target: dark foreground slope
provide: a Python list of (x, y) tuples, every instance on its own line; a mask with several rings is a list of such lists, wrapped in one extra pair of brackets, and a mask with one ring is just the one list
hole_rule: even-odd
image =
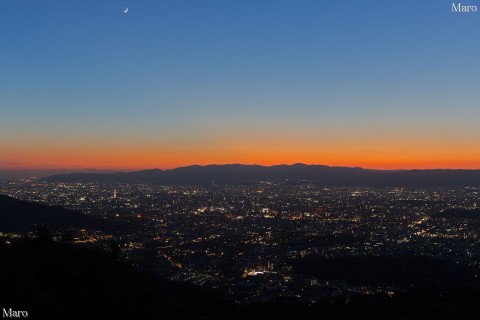
[(152, 183), (169, 185), (182, 184), (198, 185), (215, 183), (220, 184), (243, 184), (256, 183), (263, 180), (274, 181), (288, 181), (294, 183), (309, 181), (320, 185), (343, 186), (375, 186), (379, 187), (387, 186), (422, 187), (449, 187), (480, 186), (480, 170), (371, 170), (359, 168), (339, 167), (332, 167), (320, 165), (307, 165), (303, 164), (268, 166), (233, 164), (229, 165), (190, 166), (168, 170), (155, 169), (133, 172), (124, 172), (107, 174), (95, 173), (81, 173), (57, 175), (41, 179), (50, 182), (81, 182), (104, 183)]
[[(0, 237), (0, 308), (28, 311), (30, 319), (226, 319), (388, 319), (461, 319), (472, 318), (480, 312), (480, 295), (477, 289), (462, 289), (455, 287), (440, 291), (436, 289), (414, 288), (409, 292), (391, 297), (381, 295), (373, 296), (342, 297), (335, 300), (327, 300), (315, 305), (300, 304), (293, 301), (250, 305), (239, 305), (224, 299), (221, 293), (185, 284), (160, 279), (152, 274), (139, 270), (128, 262), (120, 260), (113, 245), (111, 251), (93, 247), (84, 247), (65, 241), (53, 241), (44, 228), (35, 238), (20, 238)], [(62, 220), (62, 213), (70, 216), (71, 212), (10, 199), (3, 199), (2, 218), (10, 215), (21, 221), (46, 221), (43, 215)], [(326, 261), (320, 261), (323, 267), (311, 269), (316, 261), (308, 261), (306, 272), (317, 275), (317, 271), (325, 270)], [(330, 272), (344, 272), (346, 268)], [(80, 223), (87, 222), (78, 217)], [(351, 267), (351, 262), (344, 262)], [(71, 225), (68, 218), (66, 224)]]
[(26, 232), (34, 230), (38, 226), (42, 225), (47, 226), (50, 230), (61, 231), (71, 229), (90, 229), (99, 230), (110, 233), (115, 233), (130, 227), (128, 225), (119, 221), (106, 221), (97, 217), (85, 215), (81, 213), (69, 210), (63, 208), (18, 200), (4, 195), (0, 195), (0, 231), (5, 232)]
[(119, 261), (113, 253), (99, 249), (74, 246), (68, 243), (54, 242), (45, 238), (7, 240), (0, 237), (0, 281), (2, 288), (0, 292), (0, 308), (29, 311), (29, 319), (227, 319), (466, 319), (480, 313), (479, 301), (480, 295), (474, 291), (459, 291), (439, 292), (424, 290), (417, 290), (391, 298), (383, 296), (375, 296), (367, 298), (353, 298), (348, 303), (344, 300), (328, 301), (311, 306), (292, 303), (279, 303), (248, 305), (239, 305), (224, 300), (215, 293), (191, 286), (158, 279), (149, 274), (137, 270), (125, 262)]
[(11, 240), (9, 245), (3, 239), (0, 244), (0, 280), (2, 287), (0, 295), (0, 307), (28, 311), (31, 319), (173, 319), (177, 313), (185, 317), (202, 318), (202, 313), (215, 314), (210, 308), (215, 308), (220, 300), (206, 292), (187, 286), (157, 279), (145, 273), (139, 272), (127, 263), (119, 261), (113, 253), (93, 248), (78, 247), (71, 244), (54, 242), (47, 239), (22, 239)]

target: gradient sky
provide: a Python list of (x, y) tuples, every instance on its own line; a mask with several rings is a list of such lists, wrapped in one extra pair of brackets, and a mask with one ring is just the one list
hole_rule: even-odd
[[(171, 168), (190, 164), (237, 163), (279, 164), (297, 162), (382, 168), (480, 168), (480, 14), (451, 14), (451, 0), (367, 0), (363, 1), (277, 0), (0, 0), (0, 170), (37, 169), (114, 169)], [(480, 0), (464, 0), (465, 4), (480, 5)], [(130, 7), (128, 14), (122, 14), (122, 7)]]

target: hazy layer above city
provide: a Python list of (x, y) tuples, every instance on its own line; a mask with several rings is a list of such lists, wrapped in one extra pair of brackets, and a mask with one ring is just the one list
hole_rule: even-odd
[(293, 165), (286, 165), (268, 166), (231, 164), (226, 165), (191, 166), (167, 170), (154, 169), (134, 172), (104, 174), (100, 173), (80, 173), (55, 175), (41, 179), (49, 182), (129, 183), (152, 183), (168, 185), (176, 185), (187, 184), (194, 185), (217, 184), (254, 184), (261, 180), (272, 181), (282, 181), (286, 180), (291, 184), (310, 182), (320, 185), (347, 186), (455, 186), (475, 186), (480, 184), (480, 170), (454, 170), (450, 169), (426, 170), (371, 170), (359, 168), (337, 167), (332, 167), (320, 165), (307, 165), (298, 163)]
[(4, 170), (0, 170), (0, 179), (9, 179), (30, 178), (34, 177), (35, 178), (41, 178), (61, 174), (79, 173), (80, 172), (87, 173), (85, 172), (92, 173), (110, 173), (117, 172), (114, 170), (99, 170), (91, 168), (89, 169), (85, 169), (80, 169), (18, 169)]

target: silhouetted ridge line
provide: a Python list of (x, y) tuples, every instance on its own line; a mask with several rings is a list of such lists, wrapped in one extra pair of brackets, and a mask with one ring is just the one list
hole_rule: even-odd
[(291, 183), (298, 183), (308, 181), (321, 185), (342, 186), (371, 186), (442, 187), (480, 186), (480, 170), (441, 169), (419, 170), (374, 170), (355, 167), (332, 167), (321, 165), (309, 165), (301, 164), (268, 166), (252, 165), (229, 164), (225, 165), (190, 166), (167, 170), (156, 169), (131, 172), (123, 172), (107, 174), (95, 173), (79, 173), (56, 175), (40, 179), (49, 182), (80, 182), (103, 183), (149, 183), (170, 185), (183, 184), (201, 185), (214, 183), (219, 184), (249, 184), (264, 180), (273, 181), (287, 181)]

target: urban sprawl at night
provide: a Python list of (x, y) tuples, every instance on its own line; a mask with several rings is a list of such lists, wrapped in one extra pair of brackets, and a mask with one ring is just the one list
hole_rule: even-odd
[[(334, 298), (348, 300), (353, 296), (379, 294), (393, 296), (414, 286), (438, 284), (441, 272), (462, 273), (461, 281), (467, 282), (479, 276), (480, 187), (434, 188), (416, 188), (330, 187), (316, 185), (307, 181), (296, 183), (285, 181), (262, 181), (248, 185), (210, 185), (192, 186), (183, 185), (167, 186), (148, 184), (44, 182), (40, 180), (22, 179), (3, 181), (0, 186), (0, 193), (26, 201), (64, 207), (114, 223), (122, 223), (129, 226), (127, 230), (108, 233), (94, 229), (70, 230), (74, 242), (79, 245), (108, 247), (113, 240), (119, 245), (120, 255), (140, 268), (151, 271), (163, 278), (218, 290), (228, 299), (242, 303), (280, 301), (297, 301), (311, 303)], [(6, 240), (16, 234), (3, 234)]]

